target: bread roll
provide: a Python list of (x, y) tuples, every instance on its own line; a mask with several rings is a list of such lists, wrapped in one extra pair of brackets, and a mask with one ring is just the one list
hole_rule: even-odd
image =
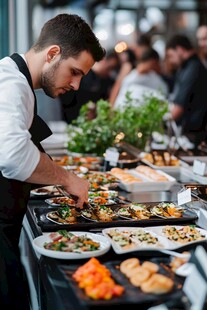
[(135, 169), (138, 173), (142, 174), (147, 177), (153, 180), (154, 181), (160, 181), (158, 182), (168, 181), (168, 178), (165, 176), (161, 174), (154, 169), (147, 166), (141, 165), (140, 165), (135, 168)]
[(143, 283), (142, 283), (140, 287), (143, 292), (146, 293), (161, 294), (170, 292), (173, 289), (174, 283), (171, 279), (161, 274), (153, 274), (149, 279)]
[(131, 258), (124, 260), (120, 265), (120, 271), (127, 276), (127, 273), (132, 269), (136, 267), (140, 266), (140, 262), (138, 258)]
[(136, 272), (130, 277), (130, 280), (131, 284), (137, 287), (138, 287), (147, 280), (149, 279), (150, 275), (150, 271), (146, 269), (141, 266), (136, 268)]
[(120, 168), (119, 168), (115, 167), (117, 168), (112, 168), (110, 172), (111, 174), (120, 180), (125, 183), (138, 182), (142, 182), (142, 179), (139, 178), (134, 176), (126, 171)]
[(158, 272), (159, 268), (160, 267), (156, 264), (149, 261), (145, 261), (144, 263), (143, 261), (142, 267), (148, 270), (149, 270), (150, 274), (154, 274), (154, 273)]

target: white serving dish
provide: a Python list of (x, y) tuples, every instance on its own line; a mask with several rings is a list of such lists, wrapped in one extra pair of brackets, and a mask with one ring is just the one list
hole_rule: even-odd
[[(136, 251), (153, 251), (151, 250), (161, 251), (164, 249), (173, 250), (177, 250), (182, 247), (186, 245), (193, 244), (200, 242), (200, 240), (186, 243), (180, 243), (169, 240), (162, 231), (162, 229), (166, 226), (154, 226), (152, 227), (116, 227), (106, 228), (102, 230), (103, 235), (108, 238), (111, 244), (114, 251), (118, 254), (122, 254), (131, 252)], [(119, 232), (124, 232), (129, 234), (130, 235), (134, 231), (139, 229), (140, 231), (140, 229), (150, 233), (154, 236), (157, 237), (160, 244), (148, 245), (144, 244), (142, 245), (138, 244), (132, 248), (124, 249), (115, 241), (108, 235), (109, 232), (115, 230)], [(203, 229), (199, 228), (195, 228), (202, 233), (205, 237), (204, 241), (206, 241), (207, 239), (207, 231)], [(183, 227), (184, 226), (176, 225), (168, 225), (179, 229)]]
[(127, 191), (128, 192), (134, 192), (153, 191), (166, 191), (170, 189), (176, 182), (176, 179), (163, 171), (159, 170), (157, 170), (159, 173), (167, 177), (168, 181), (160, 182), (156, 182), (151, 180), (146, 177), (142, 177), (144, 176), (140, 174), (134, 169), (130, 169), (126, 171), (136, 177), (140, 178), (144, 181), (140, 182), (134, 182), (126, 183), (120, 180), (119, 187)]
[(206, 174), (205, 176), (202, 176), (193, 172), (193, 168), (194, 167), (190, 166), (187, 168), (183, 168), (182, 171), (184, 174), (193, 180), (196, 181), (201, 184), (205, 184), (203, 185), (207, 184), (207, 178)]

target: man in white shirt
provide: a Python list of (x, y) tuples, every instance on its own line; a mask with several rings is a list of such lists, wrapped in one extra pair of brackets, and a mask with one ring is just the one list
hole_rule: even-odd
[(120, 108), (124, 107), (125, 103), (125, 96), (127, 91), (131, 92), (131, 96), (134, 100), (134, 105), (142, 104), (143, 100), (143, 96), (146, 94), (151, 94), (156, 95), (160, 97), (165, 97), (168, 93), (168, 87), (166, 83), (158, 72), (160, 72), (159, 55), (154, 49), (151, 48), (144, 52), (136, 68), (131, 71), (124, 79), (121, 86), (119, 93), (114, 103), (114, 108)]
[(0, 272), (1, 276), (0, 287), (0, 303), (2, 309), (13, 308), (22, 310), (29, 309), (24, 283), (18, 245), (23, 217), (26, 211), (30, 192), (31, 184), (63, 185), (67, 192), (77, 197), (77, 208), (81, 208), (88, 199), (88, 193), (89, 183), (61, 167), (52, 161), (41, 146), (41, 141), (51, 134), (50, 130), (38, 116), (34, 89), (42, 88), (47, 95), (53, 98), (70, 90), (77, 90), (82, 77), (87, 74), (96, 61), (103, 59), (105, 52), (89, 26), (83, 19), (76, 15), (61, 14), (46, 22), (36, 43), (24, 55), (14, 54), (10, 57), (3, 58), (0, 62), (0, 142), (1, 146), (0, 151), (0, 234), (1, 245), (0, 250)]

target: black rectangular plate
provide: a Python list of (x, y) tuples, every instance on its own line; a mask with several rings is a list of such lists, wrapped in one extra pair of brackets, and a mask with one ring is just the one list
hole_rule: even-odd
[[(169, 293), (160, 295), (150, 294), (143, 293), (140, 289), (132, 285), (128, 279), (119, 270), (119, 264), (126, 258), (122, 258), (122, 260), (109, 261), (103, 264), (110, 270), (112, 278), (114, 279), (116, 283), (121, 285), (125, 287), (125, 292), (121, 296), (113, 298), (109, 300), (94, 300), (87, 296), (82, 289), (79, 288), (77, 283), (72, 277), (72, 275), (78, 267), (84, 264), (84, 263), (77, 265), (78, 264), (70, 265), (63, 265), (60, 269), (64, 276), (68, 284), (82, 305), (88, 306), (91, 308), (98, 306), (102, 306), (131, 305), (139, 305), (148, 304), (149, 306), (154, 303), (165, 302), (171, 299), (179, 299), (183, 296), (182, 287), (184, 279), (173, 274), (173, 280), (175, 284), (173, 290)], [(170, 277), (170, 273), (163, 266), (163, 264), (168, 265), (170, 261), (169, 257), (153, 257), (144, 259), (159, 264), (159, 272), (165, 275)], [(143, 259), (140, 259), (141, 264)]]
[(43, 232), (47, 232), (56, 231), (61, 229), (74, 230), (87, 230), (91, 229), (95, 230), (95, 229), (99, 230), (103, 228), (112, 227), (125, 226), (129, 226), (134, 227), (132, 226), (141, 227), (147, 226), (166, 225), (170, 224), (177, 225), (187, 223), (194, 223), (197, 218), (198, 218), (196, 213), (190, 210), (184, 211), (182, 218), (170, 218), (162, 219), (164, 218), (153, 217), (149, 219), (139, 220), (131, 220), (119, 218), (110, 222), (95, 222), (85, 219), (82, 217), (78, 218), (78, 223), (70, 224), (64, 224), (62, 225), (52, 222), (46, 218), (46, 214), (51, 211), (55, 211), (59, 207), (53, 207), (37, 206), (39, 207), (29, 208), (30, 215), (34, 220), (37, 225), (40, 226)]

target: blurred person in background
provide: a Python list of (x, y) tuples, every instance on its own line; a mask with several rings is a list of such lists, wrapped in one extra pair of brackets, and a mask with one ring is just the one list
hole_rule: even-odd
[(165, 55), (161, 62), (161, 75), (163, 79), (164, 79), (168, 86), (169, 93), (171, 93), (173, 89), (175, 81), (175, 77), (177, 69), (177, 67), (170, 63), (167, 57), (166, 52)]
[(200, 58), (204, 66), (207, 68), (207, 25), (201, 25), (197, 30), (196, 35), (198, 47), (198, 55)]
[(31, 188), (43, 185), (62, 185), (68, 193), (77, 197), (76, 208), (82, 208), (83, 204), (88, 201), (88, 195), (89, 183), (81, 178), (57, 165), (45, 152), (41, 144), (42, 141), (52, 134), (45, 122), (38, 116), (36, 99), (34, 89), (43, 89), (46, 95), (53, 98), (70, 90), (77, 90), (82, 77), (87, 74), (96, 61), (103, 59), (105, 52), (88, 24), (80, 17), (76, 15), (60, 14), (45, 23), (35, 44), (23, 54), (13, 54), (0, 60), (0, 142), (1, 146), (0, 155), (0, 236), (0, 272), (1, 276), (0, 287), (0, 301), (1, 309), (8, 309), (29, 310), (30, 306), (28, 298), (27, 284), (21, 261), (19, 245), (19, 239), (22, 227), (23, 218), (26, 212)]
[(133, 69), (136, 67), (137, 61), (136, 56), (133, 50), (129, 48), (119, 54), (120, 62), (120, 68), (117, 75), (114, 83), (110, 92), (109, 99), (107, 100), (113, 104), (115, 100), (120, 89), (121, 84), (125, 76), (127, 76), (131, 71)]
[(143, 53), (147, 50), (152, 47), (151, 37), (149, 35), (145, 34), (140, 34), (137, 39), (136, 44), (133, 45), (129, 48), (133, 49), (134, 52), (136, 56), (138, 62), (140, 60)]
[(174, 35), (167, 43), (166, 48), (166, 53), (168, 60), (177, 70), (174, 86), (169, 98), (171, 109), (171, 118), (180, 126), (182, 133), (188, 137), (190, 141), (196, 145), (198, 144), (206, 138), (207, 105), (207, 88), (206, 84), (207, 78), (207, 71), (197, 55), (192, 43), (186, 35)]
[(152, 48), (150, 48), (143, 53), (140, 60), (137, 65), (136, 68), (131, 71), (123, 80), (121, 85), (120, 90), (114, 102), (115, 103), (111, 103), (114, 108), (119, 108), (123, 106), (125, 101), (125, 98), (127, 91), (131, 92), (131, 96), (137, 99), (141, 102), (143, 98), (143, 94), (152, 93), (166, 97), (168, 94), (168, 88), (167, 84), (163, 79), (160, 74), (161, 70), (160, 63), (160, 57), (157, 51)]
[[(109, 49), (111, 50), (106, 51), (106, 55), (101, 61), (96, 63), (91, 69), (86, 76), (84, 76), (80, 84), (78, 91), (74, 91), (60, 95), (59, 98), (61, 102), (63, 114), (63, 118), (67, 123), (71, 123), (75, 119), (78, 117), (81, 106), (90, 101), (95, 102), (101, 99), (107, 100), (109, 96), (112, 86), (114, 83), (118, 68), (120, 64), (120, 60), (118, 55), (114, 49)], [(95, 112), (95, 104), (94, 106), (94, 114)]]

